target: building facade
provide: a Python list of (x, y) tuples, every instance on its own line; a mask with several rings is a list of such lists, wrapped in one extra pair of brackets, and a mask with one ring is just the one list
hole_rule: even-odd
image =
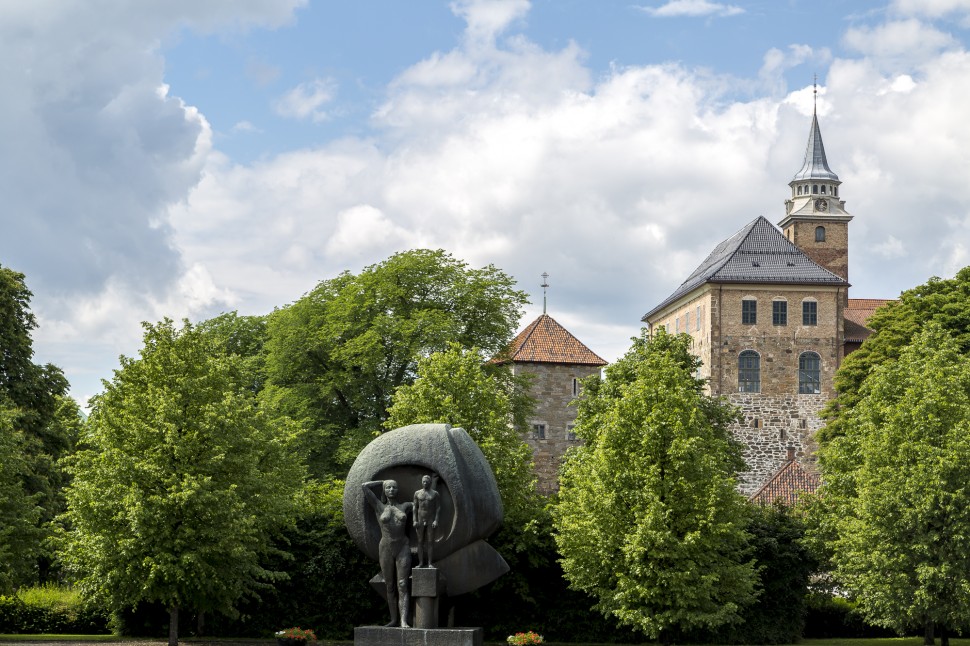
[[(823, 425), (818, 414), (834, 394), (833, 377), (851, 344), (865, 336), (864, 321), (846, 320), (852, 304), (848, 298), (848, 225), (853, 217), (846, 212), (838, 177), (828, 166), (817, 117), (813, 116), (804, 162), (789, 184), (791, 193), (778, 229), (761, 216), (718, 245), (676, 291), (642, 317), (652, 333), (662, 326), (668, 333), (686, 333), (692, 336), (694, 351), (703, 361), (701, 376), (708, 380), (710, 394), (724, 397), (742, 410), (743, 419), (730, 430), (744, 444), (748, 471), (740, 476), (739, 489), (751, 496), (794, 460), (810, 472), (814, 469), (814, 433)], [(847, 348), (847, 324), (851, 342)]]

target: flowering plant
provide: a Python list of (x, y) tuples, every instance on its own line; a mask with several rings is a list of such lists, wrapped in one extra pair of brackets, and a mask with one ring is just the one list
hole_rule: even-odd
[(511, 646), (535, 646), (543, 643), (543, 637), (533, 631), (529, 631), (527, 632), (521, 632), (508, 636), (506, 641)]
[(275, 635), (277, 639), (298, 640), (306, 642), (311, 641), (315, 641), (317, 638), (314, 632), (310, 629), (304, 629), (297, 627), (293, 628), (289, 628), (276, 632)]

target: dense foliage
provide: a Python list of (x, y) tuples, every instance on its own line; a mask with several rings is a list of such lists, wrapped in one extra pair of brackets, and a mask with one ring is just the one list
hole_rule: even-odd
[(267, 387), (264, 395), (287, 415), (303, 423), (310, 432), (305, 446), (312, 474), (317, 478), (342, 477), (360, 449), (383, 427), (395, 388), (415, 379), (419, 357), (444, 350), (453, 342), (493, 355), (504, 349), (513, 334), (527, 296), (515, 288), (513, 279), (491, 265), (475, 270), (443, 251), (415, 250), (399, 253), (354, 275), (348, 272), (319, 283), (315, 289), (291, 305), (270, 315), (266, 348)]
[(589, 379), (584, 382), (585, 397), (580, 401), (576, 432), (586, 443), (569, 453), (563, 467), (560, 493), (555, 512), (556, 537), (565, 573), (571, 585), (596, 597), (596, 609), (666, 643), (678, 632), (738, 622), (742, 608), (756, 600), (757, 575), (750, 551), (746, 503), (735, 488), (735, 473), (743, 467), (738, 445), (731, 440), (726, 427), (738, 415), (734, 409), (703, 394), (703, 382), (694, 376), (698, 360), (690, 353), (689, 338), (660, 334), (651, 340), (644, 333), (622, 359), (606, 369), (606, 380)]
[(896, 361), (918, 332), (931, 322), (935, 322), (952, 336), (960, 352), (965, 356), (970, 355), (970, 266), (958, 272), (952, 279), (933, 278), (924, 284), (902, 293), (899, 299), (876, 311), (866, 324), (874, 332), (859, 349), (847, 356), (836, 374), (834, 384), (839, 396), (831, 402), (826, 411), (829, 422), (817, 435), (821, 444), (846, 432), (845, 417), (859, 401), (863, 384), (876, 367)]
[[(18, 481), (32, 508), (10, 525), (0, 524), (0, 592), (9, 586), (47, 579), (52, 556), (44, 540), (51, 532), (51, 522), (63, 509), (64, 501), (61, 492), (67, 478), (57, 461), (73, 450), (80, 422), (79, 410), (72, 400), (66, 397), (68, 383), (60, 369), (50, 364), (40, 365), (34, 363), (31, 333), (38, 325), (29, 308), (31, 293), (26, 287), (24, 275), (0, 266), (0, 418), (0, 453), (6, 464), (0, 468), (0, 484), (13, 499), (1, 507), (20, 507), (23, 494), (11, 492)], [(24, 521), (28, 520), (36, 529), (30, 540), (19, 540), (13, 537), (24, 538)]]
[(970, 478), (970, 364), (958, 340), (938, 323), (931, 322), (900, 352), (898, 360), (876, 366), (859, 390), (859, 400), (844, 417), (846, 432), (826, 444), (820, 454), (824, 484), (821, 494), (828, 514), (828, 529), (835, 578), (855, 599), (870, 622), (900, 631), (930, 623), (945, 631), (961, 627), (970, 612), (970, 493), (966, 486)]
[(95, 397), (82, 449), (69, 462), (74, 479), (67, 491), (69, 509), (65, 517), (73, 529), (64, 535), (64, 559), (84, 592), (119, 608), (143, 601), (163, 603), (170, 613), (170, 641), (177, 640), (178, 612), (183, 607), (197, 611), (233, 613), (236, 602), (278, 576), (261, 563), (275, 532), (292, 522), (295, 496), (304, 476), (304, 464), (292, 451), (295, 437), (292, 427), (273, 422), (257, 407), (235, 360), (213, 348), (208, 337), (187, 323), (179, 330), (167, 319), (157, 325), (145, 325), (144, 346), (138, 359), (125, 358), (102, 394)]
[(34, 586), (19, 589), (16, 594), (0, 597), (0, 633), (9, 634), (105, 634), (110, 632), (108, 614), (82, 597), (76, 590), (62, 586), (48, 584), (41, 586)]

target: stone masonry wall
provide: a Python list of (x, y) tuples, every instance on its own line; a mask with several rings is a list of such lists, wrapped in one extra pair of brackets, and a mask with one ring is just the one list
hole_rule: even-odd
[(742, 409), (744, 418), (730, 429), (735, 438), (744, 444), (743, 456), (749, 470), (739, 475), (738, 489), (748, 497), (755, 492), (787, 461), (788, 449), (793, 447), (796, 459), (807, 469), (815, 471), (815, 449), (814, 434), (823, 424), (818, 415), (829, 399), (823, 395), (788, 395), (774, 396), (750, 393), (734, 393), (727, 397), (728, 401)]
[(525, 439), (533, 451), (539, 491), (548, 495), (558, 490), (558, 471), (563, 455), (568, 448), (579, 444), (578, 440), (570, 438), (570, 431), (577, 414), (576, 407), (569, 405), (575, 398), (573, 382), (601, 372), (601, 368), (593, 366), (518, 362), (513, 365), (513, 373), (533, 375), (531, 394), (536, 400), (536, 410), (530, 422), (533, 426), (539, 424), (544, 425), (544, 437), (540, 437), (534, 430)]

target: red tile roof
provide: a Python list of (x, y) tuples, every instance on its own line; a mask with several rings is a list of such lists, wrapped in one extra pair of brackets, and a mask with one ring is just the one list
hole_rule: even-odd
[(848, 299), (847, 305), (844, 311), (845, 326), (844, 331), (846, 342), (861, 343), (873, 333), (866, 325), (869, 319), (877, 309), (893, 301), (889, 299)]
[(523, 330), (513, 341), (504, 360), (519, 363), (523, 362), (569, 364), (599, 366), (605, 365), (608, 363), (593, 352), (551, 317), (544, 313)]
[(875, 310), (893, 301), (889, 299), (849, 299), (845, 311), (845, 318), (859, 325), (864, 326)]
[(789, 506), (794, 505), (799, 495), (804, 492), (813, 493), (818, 489), (820, 482), (819, 476), (808, 471), (795, 460), (789, 460), (761, 488), (750, 497), (752, 501), (764, 504), (772, 504), (777, 501)]

